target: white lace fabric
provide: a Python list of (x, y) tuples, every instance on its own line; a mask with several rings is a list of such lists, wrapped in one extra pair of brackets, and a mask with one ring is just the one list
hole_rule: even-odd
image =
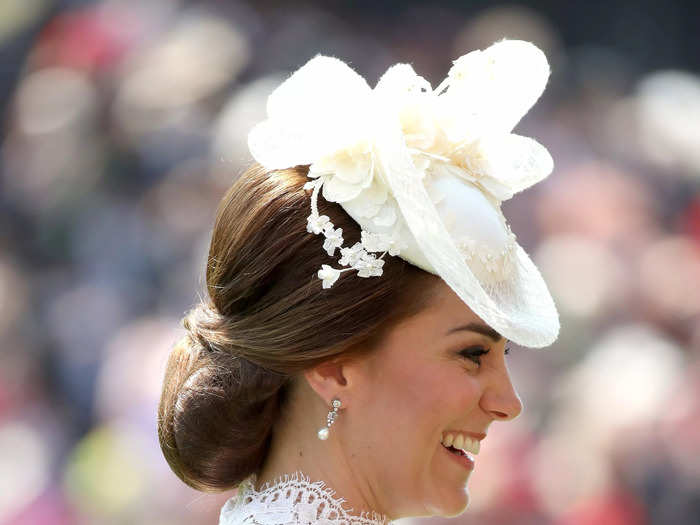
[(297, 472), (267, 483), (257, 491), (254, 487), (256, 479), (254, 475), (242, 482), (236, 495), (227, 501), (221, 509), (219, 525), (308, 525), (312, 524), (327, 525), (387, 525), (392, 522), (384, 515), (373, 511), (355, 514), (352, 509), (346, 510), (342, 505), (345, 501), (322, 481), (312, 481), (301, 472)]

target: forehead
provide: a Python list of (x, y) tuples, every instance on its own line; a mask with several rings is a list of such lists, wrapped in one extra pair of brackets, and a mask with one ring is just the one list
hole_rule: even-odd
[(450, 330), (460, 326), (464, 326), (473, 323), (486, 326), (484, 322), (458, 297), (452, 289), (441, 280), (437, 280), (431, 287), (422, 309), (415, 314), (398, 322), (391, 332), (396, 332), (396, 328), (401, 332), (417, 332), (434, 337), (447, 335)]

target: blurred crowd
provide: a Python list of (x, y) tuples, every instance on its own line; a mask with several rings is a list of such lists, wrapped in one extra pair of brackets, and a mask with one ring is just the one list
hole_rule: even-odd
[[(179, 320), (203, 292), (204, 264), (216, 206), (229, 185), (251, 162), (246, 145), (247, 129), (264, 117), (266, 96), (282, 79), (320, 51), (347, 61), (373, 85), (389, 64), (408, 62), (435, 87), (447, 73), (453, 59), (505, 37), (532, 40), (547, 53), (554, 73), (544, 97), (516, 129), (546, 145), (556, 161), (552, 176), (503, 206), (514, 232), (539, 265), (560, 309), (562, 325), (560, 340), (548, 350), (513, 349), (509, 364), (526, 409), (516, 421), (492, 427), (470, 482), (471, 507), (451, 524), (680, 525), (700, 523), (700, 77), (696, 65), (683, 62), (681, 37), (668, 32), (663, 64), (604, 45), (567, 45), (569, 26), (559, 27), (544, 8), (483, 3), (469, 10), (425, 2), (390, 2), (395, 10), (335, 11), (339, 2), (188, 2), (175, 0), (67, 2), (44, 0), (3, 0), (0, 4), (1, 93), (0, 210), (0, 524), (216, 524), (220, 506), (232, 493), (213, 495), (189, 490), (168, 468), (157, 444), (156, 409), (167, 354), (181, 332)], [(656, 26), (637, 11), (637, 24)]]

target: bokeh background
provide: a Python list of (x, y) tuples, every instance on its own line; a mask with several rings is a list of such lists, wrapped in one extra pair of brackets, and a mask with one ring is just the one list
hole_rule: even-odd
[(700, 524), (700, 31), (700, 4), (689, 1), (557, 2), (244, 1), (109, 0), (101, 1), (1, 0), (0, 17), (0, 524), (214, 524), (224, 501), (234, 493), (211, 495), (191, 491), (171, 473), (159, 450), (156, 432), (156, 408), (167, 353), (182, 330), (178, 321), (203, 290), (204, 263), (217, 201), (250, 161), (245, 139), (249, 126), (263, 118), (265, 98), (284, 77), (320, 51), (346, 60), (373, 85), (391, 63), (408, 62), (435, 87), (445, 76), (454, 58), (505, 37), (529, 39), (546, 51), (554, 73), (544, 97), (516, 129), (545, 143), (555, 159), (554, 175), (503, 206), (515, 233), (540, 266), (562, 313), (561, 339), (548, 350), (514, 349), (509, 362), (526, 410), (515, 422), (492, 426), (470, 483), (471, 506), (450, 524)]

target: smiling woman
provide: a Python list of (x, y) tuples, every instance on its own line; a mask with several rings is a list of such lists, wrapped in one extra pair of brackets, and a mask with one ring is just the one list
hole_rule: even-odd
[(482, 52), (473, 52), (457, 60), (447, 79), (435, 91), (407, 65), (392, 66), (373, 90), (341, 61), (321, 56), (312, 59), (272, 93), (268, 102), (269, 118), (250, 131), (249, 144), (257, 163), (239, 178), (220, 203), (207, 264), (207, 298), (183, 319), (188, 334), (172, 350), (164, 379), (157, 426), (162, 450), (173, 471), (186, 483), (200, 490), (239, 490), (222, 508), (220, 524), (375, 524), (410, 516), (455, 516), (468, 506), (467, 482), (491, 422), (515, 419), (523, 408), (506, 368), (507, 341), (538, 348), (554, 341), (559, 329), (557, 312), (539, 272), (516, 241), (500, 209), (501, 201), (548, 175), (552, 162), (542, 145), (509, 132), (542, 92), (549, 70), (541, 51), (526, 42), (503, 41)]
[[(521, 403), (511, 383), (505, 361), (505, 340), (482, 323), (444, 283), (436, 282), (424, 310), (395, 323), (376, 344), (373, 352), (362, 359), (323, 365), (306, 372), (307, 394), (312, 399), (315, 391), (324, 396), (338, 395), (349, 406), (332, 431), (337, 434), (331, 459), (320, 458), (313, 451), (319, 447), (304, 435), (312, 435), (309, 428), (290, 443), (287, 437), (295, 433), (292, 427), (280, 433), (278, 471), (263, 470), (264, 479), (272, 479), (281, 472), (312, 467), (315, 460), (324, 460), (313, 471), (319, 477), (328, 470), (340, 472), (344, 495), (368, 508), (379, 509), (393, 517), (438, 515), (447, 516), (459, 514), (467, 505), (466, 482), (473, 468), (480, 441), (494, 420), (511, 420), (521, 412)], [(309, 403), (300, 391), (296, 417), (289, 419), (298, 425)], [(304, 464), (307, 452), (312, 465)], [(299, 447), (299, 443), (308, 443), (308, 447)]]

